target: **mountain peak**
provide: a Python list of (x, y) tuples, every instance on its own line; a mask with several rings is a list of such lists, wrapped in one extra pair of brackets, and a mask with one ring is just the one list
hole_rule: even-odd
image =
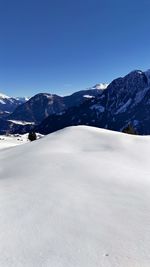
[(2, 93), (0, 93), (0, 98), (5, 99), (7, 99), (12, 98)]
[(143, 71), (135, 69), (136, 70), (131, 71), (128, 75), (133, 74), (143, 74)]
[(101, 83), (97, 84), (91, 88), (94, 89), (103, 90), (107, 88), (109, 84), (107, 83)]

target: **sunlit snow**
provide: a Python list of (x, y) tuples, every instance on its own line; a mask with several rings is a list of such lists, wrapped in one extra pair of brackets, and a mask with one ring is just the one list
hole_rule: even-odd
[(70, 127), (47, 136), (37, 141), (0, 151), (0, 266), (5, 267), (110, 267), (148, 267), (150, 263), (150, 255), (149, 251), (150, 245), (150, 167), (150, 137), (138, 137), (84, 126)]

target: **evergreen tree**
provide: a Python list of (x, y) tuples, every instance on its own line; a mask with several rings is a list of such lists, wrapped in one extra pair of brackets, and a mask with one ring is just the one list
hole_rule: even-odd
[(33, 131), (31, 131), (30, 133), (29, 131), (28, 138), (30, 141), (33, 141), (37, 139), (36, 133)]
[(137, 132), (133, 127), (133, 126), (130, 125), (132, 124), (127, 124), (129, 125), (125, 127), (122, 131), (124, 133), (135, 135), (139, 134)]

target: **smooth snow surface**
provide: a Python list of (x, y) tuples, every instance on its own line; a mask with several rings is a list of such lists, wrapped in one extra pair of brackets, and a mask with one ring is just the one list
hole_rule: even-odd
[(150, 138), (133, 136), (84, 126), (70, 127), (47, 136), (37, 141), (13, 148), (0, 151), (0, 266), (5, 267), (102, 267), (150, 267), (150, 261), (150, 158)]

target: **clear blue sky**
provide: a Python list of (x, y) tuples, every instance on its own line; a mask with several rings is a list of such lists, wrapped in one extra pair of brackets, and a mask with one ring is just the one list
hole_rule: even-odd
[(145, 70), (150, 68), (150, 0), (46, 0), (0, 0), (0, 91), (10, 95), (28, 96), (44, 91), (63, 95), (68, 94), (74, 91), (86, 88), (100, 82), (109, 82), (116, 77), (124, 75), (134, 69), (140, 69)]

